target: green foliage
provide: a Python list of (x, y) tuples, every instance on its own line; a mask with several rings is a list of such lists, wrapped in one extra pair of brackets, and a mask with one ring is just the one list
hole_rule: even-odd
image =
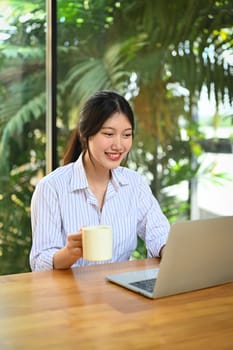
[(138, 259), (142, 259), (147, 257), (147, 253), (144, 241), (139, 237), (138, 236), (138, 241), (136, 250), (133, 252), (132, 257), (132, 258), (137, 260)]
[(0, 156), (1, 160), (0, 171), (3, 173), (9, 171), (8, 166), (9, 168), (9, 163), (10, 149), (13, 143), (9, 143), (9, 140), (13, 135), (18, 137), (17, 141), (19, 141), (22, 136), (24, 136), (23, 129), (27, 123), (32, 122), (32, 120), (38, 120), (41, 116), (45, 115), (45, 93), (40, 94), (42, 95), (37, 96), (33, 99), (32, 99), (19, 110), (9, 121), (3, 130), (0, 145)]
[(0, 192), (0, 274), (23, 272), (29, 271), (29, 265), (28, 260), (29, 252), (29, 248), (31, 244), (30, 225), (30, 200), (32, 192), (34, 188), (30, 183), (32, 177), (36, 173), (30, 167), (26, 170), (22, 170), (18, 169), (12, 170), (9, 178), (1, 178), (1, 184), (5, 190)]

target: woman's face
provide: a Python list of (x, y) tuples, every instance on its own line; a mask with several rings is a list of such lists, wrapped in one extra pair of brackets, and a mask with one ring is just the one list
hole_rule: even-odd
[(130, 122), (126, 116), (122, 112), (117, 112), (107, 119), (98, 133), (90, 137), (88, 141), (91, 158), (95, 165), (109, 170), (115, 168), (120, 165), (122, 161), (127, 155), (131, 148), (132, 144), (132, 139), (133, 131)]

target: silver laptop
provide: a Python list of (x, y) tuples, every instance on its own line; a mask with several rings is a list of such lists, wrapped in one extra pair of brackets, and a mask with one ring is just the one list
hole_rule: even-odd
[(105, 276), (107, 280), (114, 283), (150, 298), (157, 298), (214, 286), (230, 282), (233, 282), (233, 216), (227, 216), (208, 219), (180, 222), (175, 223), (171, 227), (168, 240), (164, 254), (160, 264), (157, 268), (127, 272)]

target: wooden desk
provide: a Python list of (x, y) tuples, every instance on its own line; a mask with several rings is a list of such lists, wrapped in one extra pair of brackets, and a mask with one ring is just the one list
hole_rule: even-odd
[(72, 270), (39, 272), (5, 276), (0, 277), (0, 350), (65, 349), (99, 349), (103, 350), (171, 349), (197, 350), (208, 349), (215, 350), (233, 349), (233, 283), (194, 292), (186, 293), (155, 300), (151, 300), (105, 281), (105, 274), (137, 268), (151, 267), (159, 262), (154, 259), (145, 260), (80, 268)]

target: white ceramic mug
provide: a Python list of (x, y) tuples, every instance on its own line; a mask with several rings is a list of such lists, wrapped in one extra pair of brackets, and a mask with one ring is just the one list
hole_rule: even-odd
[(82, 228), (82, 240), (83, 254), (83, 258), (90, 261), (101, 261), (110, 260), (112, 257), (112, 227), (105, 225), (101, 225), (97, 226), (88, 226)]

